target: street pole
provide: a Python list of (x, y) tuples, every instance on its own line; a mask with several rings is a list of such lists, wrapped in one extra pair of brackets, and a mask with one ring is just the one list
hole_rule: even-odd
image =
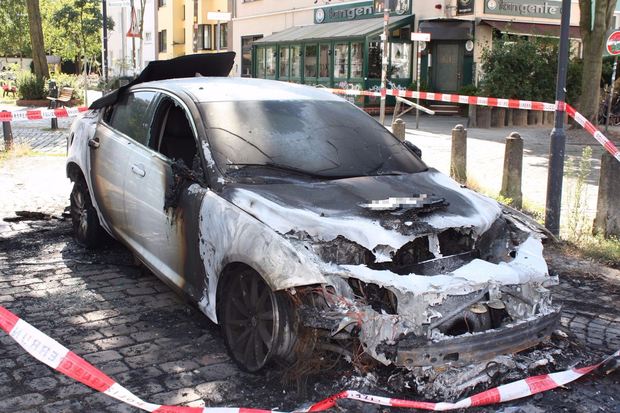
[(107, 19), (107, 7), (106, 0), (102, 0), (102, 10), (103, 40), (103, 48), (102, 73), (104, 80), (105, 85), (104, 88), (104, 94), (107, 90), (108, 80), (108, 42), (107, 23), (106, 25)]
[(566, 136), (564, 128), (566, 85), (568, 62), (570, 15), (571, 0), (562, 0), (562, 5), (561, 28), (559, 58), (557, 73), (555, 124), (550, 136), (550, 150), (546, 200), (545, 221), (545, 226), (554, 236), (559, 236), (560, 228), (561, 205)]
[(618, 57), (617, 54), (614, 58), (614, 62), (612, 72), (611, 84), (610, 89), (610, 94), (608, 103), (607, 114), (606, 120), (605, 131), (608, 132), (608, 130), (610, 119), (612, 108), (614, 92), (615, 87), (616, 73), (618, 61)]
[(380, 123), (384, 125), (385, 116), (386, 94), (387, 74), (388, 66), (388, 28), (390, 11), (389, 9), (388, 2), (385, 2), (384, 13), (383, 27), (382, 42), (382, 67), (381, 78), (380, 95), (381, 93), (380, 102)]
[(416, 106), (416, 129), (419, 129), (419, 108), (420, 100), (419, 96), (421, 79), (420, 80), (421, 70), (421, 57), (420, 42), (415, 42), (415, 49), (417, 53), (416, 74), (416, 84), (417, 97), (416, 102), (418, 106)]

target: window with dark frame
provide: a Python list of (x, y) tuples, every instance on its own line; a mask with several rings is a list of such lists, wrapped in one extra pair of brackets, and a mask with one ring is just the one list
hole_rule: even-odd
[(227, 23), (220, 23), (219, 32), (220, 30), (219, 37), (219, 43), (220, 49), (227, 49)]
[(198, 48), (202, 50), (213, 50), (213, 24), (202, 24), (198, 26)]
[(167, 50), (167, 32), (165, 29), (159, 32), (158, 33), (158, 51), (161, 53), (165, 53)]

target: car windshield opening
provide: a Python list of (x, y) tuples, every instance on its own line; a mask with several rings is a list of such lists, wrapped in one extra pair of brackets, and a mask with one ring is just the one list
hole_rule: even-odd
[(224, 173), (230, 174), (246, 166), (266, 166), (270, 168), (256, 168), (257, 172), (277, 168), (305, 173), (312, 176), (330, 178), (416, 173), (428, 169), (422, 161), (375, 120), (346, 101), (292, 100), (280, 101), (279, 100), (253, 101), (208, 102), (202, 104), (209, 143), (215, 162)]

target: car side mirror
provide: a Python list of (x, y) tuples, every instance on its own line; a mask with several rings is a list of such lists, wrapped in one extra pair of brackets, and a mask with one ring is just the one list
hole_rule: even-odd
[(421, 149), (409, 141), (405, 140), (403, 143), (406, 148), (416, 155), (421, 159), (422, 157), (422, 153)]

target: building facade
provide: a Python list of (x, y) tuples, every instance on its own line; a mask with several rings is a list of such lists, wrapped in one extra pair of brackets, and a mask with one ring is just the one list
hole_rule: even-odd
[(134, 3), (137, 22), (143, 14), (143, 23), (142, 38), (126, 37), (132, 23), (131, 6), (131, 0), (107, 1), (107, 13), (114, 23), (114, 29), (108, 32), (108, 75), (113, 78), (131, 76), (138, 73), (151, 61), (158, 59), (155, 53), (156, 47), (154, 35), (156, 26), (156, 16), (154, 7), (156, 0), (146, 0), (143, 12), (140, 8), (141, 1), (135, 0)]
[[(418, 60), (409, 34), (413, 31), (431, 33), (431, 41), (420, 45), (420, 81), (430, 90), (446, 93), (456, 93), (463, 87), (477, 82), (482, 74), (478, 63), (485, 48), (493, 47), (493, 39), (502, 35), (559, 37), (561, 1), (557, 0), (365, 0), (298, 0), (287, 2), (276, 0), (236, 0), (231, 3), (232, 19), (232, 48), (237, 54), (233, 75), (261, 77), (310, 84), (321, 84), (326, 86), (371, 89), (377, 87), (380, 77), (380, 37), (382, 30), (382, 5), (389, 1), (392, 10), (388, 50), (390, 87), (408, 88), (417, 80)], [(578, 1), (573, 0), (571, 11), (571, 31), (574, 53), (580, 53)]]
[(155, 0), (155, 5), (157, 16), (157, 58), (161, 60), (194, 53), (210, 53), (220, 51), (227, 51), (229, 47), (229, 22), (225, 20), (214, 20), (208, 18), (208, 13), (213, 12), (227, 13), (229, 1), (225, 0)]

